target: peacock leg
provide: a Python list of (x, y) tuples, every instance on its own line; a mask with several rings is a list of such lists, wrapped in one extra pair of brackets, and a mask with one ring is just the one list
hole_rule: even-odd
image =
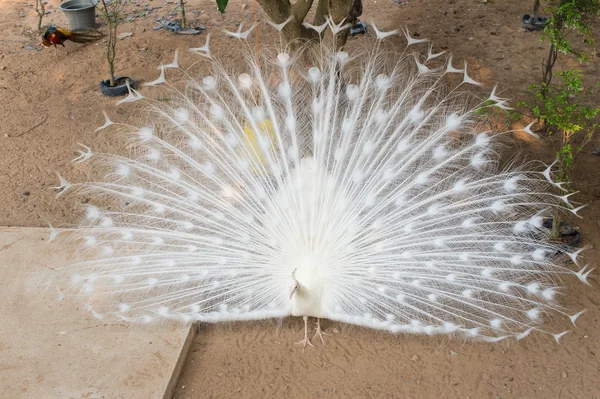
[(303, 349), (307, 347), (306, 346), (307, 344), (311, 346), (311, 347), (315, 347), (314, 346), (310, 341), (308, 337), (308, 325), (307, 320), (308, 322), (308, 316), (303, 316), (304, 323), (304, 327), (305, 335), (304, 339), (295, 343), (295, 344), (299, 345), (303, 345)]
[(314, 339), (317, 337), (319, 337), (323, 344), (325, 344), (324, 340), (323, 335), (331, 335), (326, 333), (321, 329), (320, 324), (320, 318), (317, 318), (317, 321), (316, 332), (312, 339)]

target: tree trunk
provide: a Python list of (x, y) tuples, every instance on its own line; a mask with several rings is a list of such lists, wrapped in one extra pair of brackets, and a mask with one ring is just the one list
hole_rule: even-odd
[(315, 16), (313, 22), (314, 25), (319, 26), (325, 23), (327, 15), (328, 15), (328, 8), (329, 0), (318, 0), (317, 7), (315, 12)]
[(45, 7), (43, 3), (44, 0), (36, 0), (36, 12), (38, 16), (38, 21), (37, 28), (40, 33), (41, 31), (42, 21), (45, 14)]
[(532, 14), (532, 17), (538, 17), (539, 13), (540, 4), (540, 0), (535, 0), (534, 3)]
[(112, 88), (115, 84), (114, 69), (114, 62), (116, 54), (116, 50), (117, 34), (118, 23), (112, 22), (111, 24), (109, 21), (109, 36), (107, 44), (107, 59), (109, 70), (109, 83)]
[[(280, 24), (286, 21), (292, 14), (292, 4), (287, 0), (258, 0), (258, 2), (273, 23)], [(299, 15), (294, 15), (294, 20), (290, 21), (284, 28), (282, 32), (287, 41), (290, 42), (296, 41), (300, 39), (309, 40), (312, 38), (311, 32), (305, 27), (301, 25), (305, 16)], [(301, 2), (303, 4), (309, 3), (308, 8), (312, 5), (312, 0), (298, 0), (297, 4)], [(297, 18), (299, 17), (303, 17), (299, 20)]]
[[(294, 19), (288, 23), (284, 28), (282, 32), (288, 43), (292, 43), (300, 41), (315, 41), (319, 39), (317, 32), (302, 25), (313, 4), (313, 0), (298, 0), (292, 5), (289, 0), (257, 0), (270, 19), (276, 24), (280, 24), (284, 22), (292, 15)], [(332, 18), (334, 23), (340, 23), (343, 19), (347, 23), (353, 23), (362, 14), (362, 5), (361, 0), (318, 0), (313, 25), (322, 25), (329, 14)], [(335, 48), (340, 48), (345, 44), (348, 33), (347, 29), (337, 35), (335, 43), (332, 38), (331, 31), (327, 28), (326, 40), (335, 44)]]
[(558, 56), (558, 52), (554, 45), (555, 44), (551, 44), (549, 51), (547, 60), (543, 67), (543, 85), (547, 86), (542, 88), (542, 93), (544, 98), (547, 93), (547, 88), (550, 84), (553, 76), (553, 68)]
[(185, 4), (184, 0), (180, 0), (181, 14), (182, 15), (181, 22), (181, 26), (184, 30), (185, 29), (187, 24), (185, 10)]
[[(342, 22), (347, 23), (354, 24), (362, 13), (362, 0), (325, 0), (328, 1), (328, 12), (334, 23), (338, 24)], [(337, 49), (341, 48), (345, 45), (349, 33), (349, 29), (346, 29), (338, 34), (334, 41), (330, 30), (328, 29), (326, 33), (326, 42), (332, 42), (332, 47)]]
[[(551, 44), (546, 62), (543, 66), (543, 83), (547, 86), (542, 88), (541, 94), (545, 99), (547, 92), (547, 88), (550, 84), (553, 76), (553, 68), (557, 59), (559, 53), (554, 44)], [(551, 29), (559, 31), (563, 29), (564, 21), (563, 17), (555, 14), (553, 21), (551, 22), (554, 26)], [(563, 6), (566, 2), (566, 0), (560, 0), (559, 7)]]

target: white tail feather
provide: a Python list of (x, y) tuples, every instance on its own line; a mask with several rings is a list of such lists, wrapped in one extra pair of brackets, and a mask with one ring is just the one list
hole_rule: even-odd
[(98, 132), (114, 124), (106, 112), (107, 111), (103, 111), (103, 114), (105, 118), (105, 123), (94, 131)]
[(407, 27), (402, 29), (402, 33), (403, 33), (406, 39), (408, 44), (406, 45), (409, 46), (415, 44), (428, 42), (430, 40), (428, 39), (416, 39), (412, 37), (411, 36)]
[(190, 48), (189, 51), (210, 59), (211, 58), (210, 47), (209, 48), (210, 43), (210, 39), (211, 33), (207, 34), (205, 43), (203, 46), (195, 48)]
[[(475, 107), (442, 95), (445, 72), (463, 72), (463, 82), (478, 85), (464, 70), (453, 68), (451, 54), (444, 69), (399, 59), (396, 65), (386, 66), (381, 48), (355, 58), (344, 52), (324, 54), (308, 66), (290, 54), (262, 52), (260, 60), (249, 55), (245, 72), (231, 77), (209, 51), (209, 37), (204, 46), (190, 50), (211, 59), (213, 73), (190, 83), (191, 89), (171, 104), (157, 103), (149, 125), (129, 131), (136, 142), (132, 157), (82, 152), (76, 160), (107, 169), (105, 180), (80, 184), (74, 190), (88, 195), (97, 206), (87, 206), (85, 222), (76, 234), (89, 260), (69, 266), (65, 272), (80, 294), (93, 297), (93, 315), (147, 324), (155, 320), (202, 321), (247, 320), (298, 315), (322, 317), (397, 333), (454, 334), (495, 342), (510, 337), (520, 339), (539, 329), (542, 312), (562, 312), (555, 302), (555, 276), (573, 274), (587, 283), (586, 267), (575, 273), (561, 259), (549, 255), (561, 251), (541, 224), (541, 215), (569, 200), (546, 193), (555, 184), (550, 175), (552, 165), (542, 173), (524, 170), (499, 170), (495, 135), (477, 130)], [(228, 34), (244, 41), (254, 26)], [(129, 96), (119, 103), (141, 99), (141, 94), (130, 88)], [(402, 30), (410, 45), (428, 40), (412, 38), (407, 30)], [(347, 28), (343, 21), (337, 25), (328, 20), (334, 32)], [(72, 186), (59, 175), (61, 193)], [(493, 90), (489, 98), (503, 105)], [(438, 57), (429, 47), (428, 60)], [(378, 37), (391, 35), (374, 28)], [(579, 251), (568, 255), (575, 261)]]
[(320, 34), (329, 26), (329, 22), (327, 21), (321, 25), (317, 26), (314, 25), (307, 22), (304, 22), (302, 25), (317, 32), (319, 34)]
[(161, 66), (160, 68), (160, 72), (161, 71), (159, 76), (156, 80), (149, 82), (145, 83), (144, 86), (152, 86), (164, 83), (166, 82), (165, 73), (165, 66)]
[[(128, 96), (123, 99), (118, 101), (116, 104), (117, 106), (128, 102), (134, 102), (144, 98), (143, 95), (131, 87), (129, 80), (126, 80), (126, 86), (128, 89)], [(164, 69), (162, 69), (163, 71), (164, 73)]]
[(289, 23), (294, 20), (294, 17), (292, 16), (291, 15), (288, 19), (283, 22), (279, 24), (275, 24), (275, 23), (271, 21), (267, 21), (267, 23), (273, 27), (279, 32), (281, 32), (285, 26)]
[(398, 32), (398, 30), (386, 31), (387, 32), (381, 31), (379, 30), (374, 23), (371, 23), (371, 27), (372, 26), (377, 38), (377, 39), (381, 40), (386, 38), (390, 36), (396, 35)]

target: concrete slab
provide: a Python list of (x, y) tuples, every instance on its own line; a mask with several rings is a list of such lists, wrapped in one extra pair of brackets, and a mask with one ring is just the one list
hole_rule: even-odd
[(26, 398), (44, 399), (69, 398), (77, 399), (122, 398), (168, 398), (183, 364), (182, 349), (191, 343), (194, 335), (189, 328), (166, 326), (152, 329), (124, 324), (107, 325), (91, 316), (80, 304), (68, 298), (58, 302), (59, 295), (55, 287), (46, 288), (43, 283), (49, 272), (61, 264), (74, 249), (73, 245), (65, 244), (60, 247), (46, 244), (50, 232), (46, 229), (16, 228), (0, 228), (0, 397), (13, 399)]

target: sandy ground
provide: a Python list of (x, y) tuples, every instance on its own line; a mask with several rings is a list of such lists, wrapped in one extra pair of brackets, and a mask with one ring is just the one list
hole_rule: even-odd
[[(308, 347), (305, 351), (292, 343), (303, 337), (303, 320), (286, 320), (280, 330), (274, 322), (209, 327), (201, 331), (184, 368), (174, 398), (320, 398), (600, 398), (600, 389), (597, 384), (599, 351), (598, 316), (590, 312), (571, 336), (566, 334), (560, 346), (550, 337), (530, 336), (525, 341), (497, 344), (467, 343), (446, 338), (395, 336), (352, 327), (343, 327), (331, 322), (324, 324), (331, 336), (325, 338), (325, 346), (314, 339), (315, 348)], [(575, 301), (574, 306), (597, 306), (600, 296), (591, 289)]]
[[(534, 337), (518, 343), (485, 345), (419, 337), (393, 336), (327, 323), (327, 345), (303, 350), (291, 345), (301, 337), (301, 320), (286, 320), (280, 328), (273, 322), (203, 328), (179, 383), (175, 398), (217, 397), (504, 397), (600, 397), (598, 383), (600, 344), (598, 305), (600, 301), (597, 278), (591, 277), (592, 288), (566, 282), (570, 289), (564, 304), (571, 310), (589, 309), (578, 321), (579, 326), (557, 346), (550, 337)], [(2, 105), (0, 129), (0, 225), (43, 226), (49, 222), (62, 228), (74, 224), (77, 204), (70, 198), (55, 198), (56, 170), (72, 182), (84, 179), (86, 175), (70, 163), (79, 142), (98, 150), (111, 150), (118, 146), (114, 137), (93, 131), (103, 123), (102, 109), (120, 121), (136, 119), (136, 107), (115, 107), (115, 100), (101, 97), (97, 83), (106, 76), (102, 42), (85, 46), (67, 42), (68, 52), (42, 48), (35, 32), (35, 14), (30, 0), (0, 0), (0, 97)], [(467, 59), (471, 75), (491, 89), (497, 81), (501, 94), (514, 100), (526, 98), (526, 85), (539, 81), (546, 45), (539, 42), (539, 33), (525, 32), (520, 25), (521, 15), (528, 12), (529, 2), (489, 0), (486, 6), (475, 0), (408, 0), (404, 6), (391, 0), (365, 1), (362, 20), (374, 20), (382, 30), (407, 25), (414, 34), (432, 39), (438, 49), (451, 50), (457, 60)], [(134, 34), (118, 43), (116, 71), (142, 82), (158, 77), (157, 65), (171, 60), (175, 48), (179, 48), (186, 66), (195, 61), (186, 49), (204, 44), (204, 36), (184, 36), (153, 30), (156, 18), (172, 13), (176, 5), (164, 0), (147, 0), (152, 12), (122, 26), (120, 31)], [(586, 254), (587, 262), (597, 263), (600, 245), (600, 158), (591, 154), (591, 148), (600, 147), (598, 140), (581, 153), (573, 174), (578, 201), (589, 205), (581, 213), (584, 219), (568, 221), (579, 228), (591, 249)], [(189, 0), (188, 14), (193, 26), (205, 25), (215, 36), (212, 49), (235, 62), (241, 56), (220, 32), (223, 27), (234, 31), (238, 22), (253, 20), (251, 1), (232, 1), (225, 16), (219, 15), (212, 0)], [(557, 140), (546, 139), (538, 142), (516, 140), (525, 158), (552, 161)], [(581, 65), (564, 57), (558, 68), (582, 68), (588, 78), (600, 75), (600, 63)], [(66, 26), (56, 0), (49, 0), (51, 7), (45, 22)], [(259, 36), (262, 44), (269, 43), (268, 30), (262, 26)], [(359, 36), (350, 40), (351, 46), (368, 39)], [(137, 7), (138, 14), (147, 7)]]

